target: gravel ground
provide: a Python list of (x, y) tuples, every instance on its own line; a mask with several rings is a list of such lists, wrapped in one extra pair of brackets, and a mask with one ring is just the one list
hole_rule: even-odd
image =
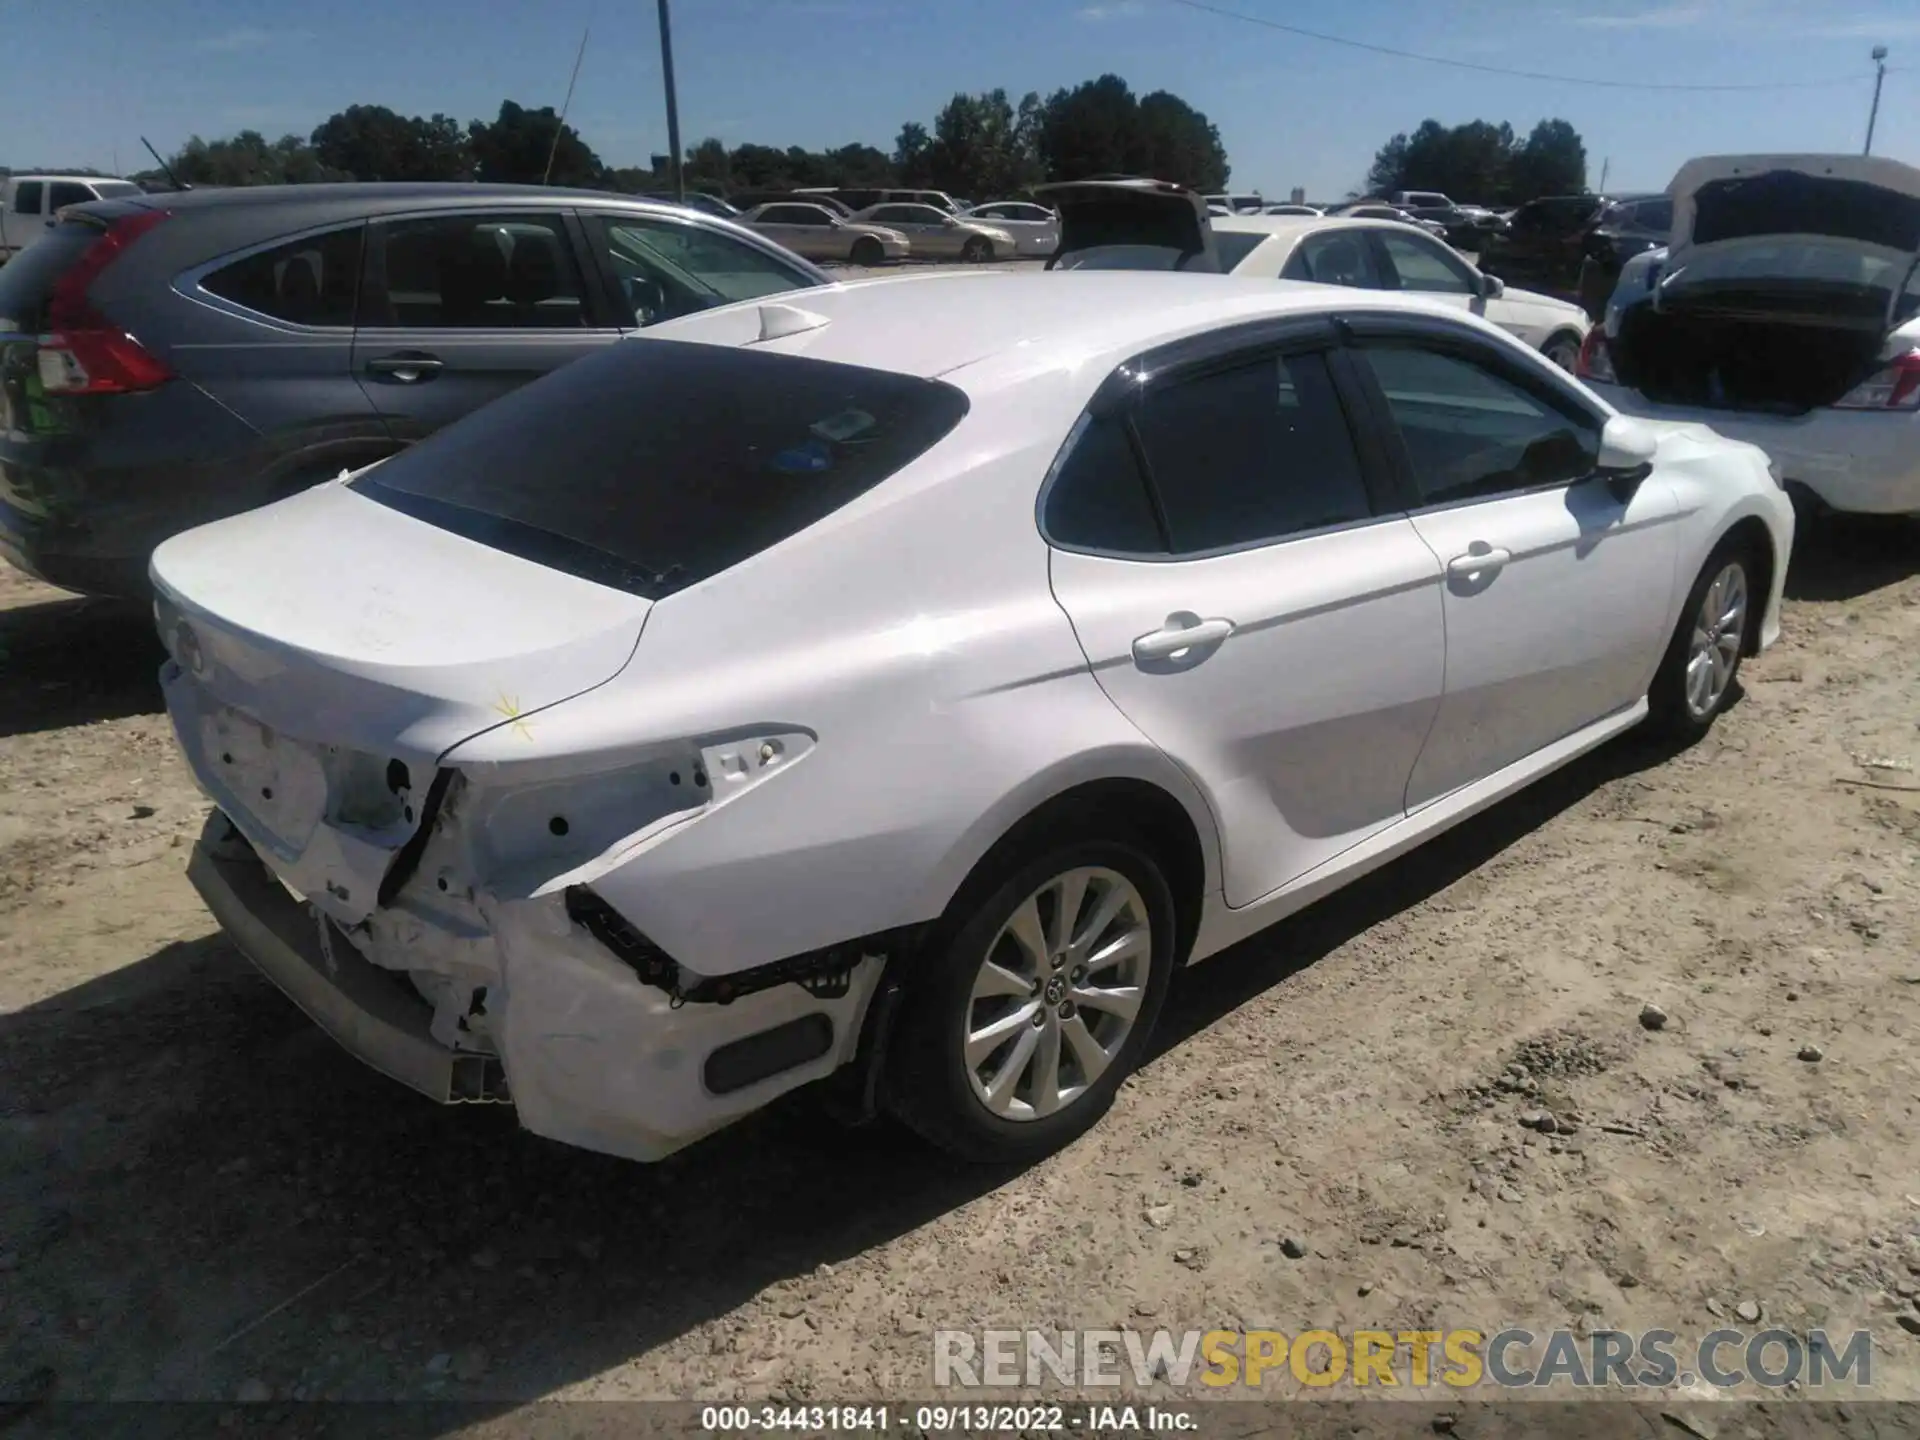
[[(1748, 670), (1745, 694), (1704, 743), (1678, 755), (1630, 741), (1610, 746), (1302, 916), (1181, 977), (1153, 1057), (1090, 1138), (1021, 1174), (957, 1168), (885, 1125), (844, 1133), (804, 1097), (652, 1168), (570, 1151), (521, 1134), (501, 1110), (436, 1108), (346, 1059), (221, 940), (182, 875), (203, 808), (173, 750), (153, 677), (160, 658), (145, 616), (64, 597), (0, 568), (0, 1399), (449, 1397), (497, 1402), (486, 1435), (525, 1434), (513, 1407), (534, 1397), (925, 1397), (934, 1326), (1556, 1326), (1667, 1327), (1696, 1337), (1747, 1302), (1787, 1328), (1872, 1329), (1880, 1394), (1920, 1396), (1920, 1146), (1920, 793), (1920, 545), (1899, 525), (1818, 531), (1794, 561), (1784, 642)], [(1579, 1127), (1547, 1136), (1521, 1126), (1537, 1111)]]

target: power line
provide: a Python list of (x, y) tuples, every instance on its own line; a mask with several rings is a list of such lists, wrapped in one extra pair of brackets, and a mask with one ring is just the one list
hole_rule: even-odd
[(1409, 51), (1320, 32), (1208, 3), (1204, 0), (1170, 0), (1186, 8), (1279, 31), (1302, 38), (1396, 58), (1514, 78), (1619, 90), (1693, 92), (1746, 92), (1830, 88), (1862, 84), (1869, 76), (1853, 76), (1811, 81), (1737, 84), (1702, 84), (1646, 82), (1590, 78), (1523, 70)]

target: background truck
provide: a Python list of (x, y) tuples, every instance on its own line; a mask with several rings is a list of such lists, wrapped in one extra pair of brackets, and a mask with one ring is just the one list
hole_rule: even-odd
[(105, 199), (140, 195), (141, 187), (129, 181), (109, 177), (26, 174), (7, 175), (0, 193), (0, 263), (46, 234), (54, 224), (56, 213), (65, 206)]

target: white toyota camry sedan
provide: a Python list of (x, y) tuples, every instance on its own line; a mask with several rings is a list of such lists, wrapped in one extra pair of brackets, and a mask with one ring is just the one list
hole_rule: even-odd
[(1189, 274), (930, 274), (831, 287), (690, 316), (562, 369), (373, 468), (167, 541), (153, 559), (168, 709), (187, 760), (216, 807), (190, 863), (194, 883), (241, 950), (349, 1052), (438, 1101), (505, 1101), (539, 1135), (637, 1159), (654, 1159), (830, 1074), (845, 1104), (888, 1111), (962, 1156), (1007, 1160), (1045, 1154), (1090, 1126), (1146, 1055), (1171, 977), (1645, 720), (1684, 738), (1704, 732), (1734, 692), (1739, 662), (1774, 640), (1793, 513), (1760, 451), (1698, 427), (1622, 418), (1535, 351), (1475, 317), (1397, 295)]

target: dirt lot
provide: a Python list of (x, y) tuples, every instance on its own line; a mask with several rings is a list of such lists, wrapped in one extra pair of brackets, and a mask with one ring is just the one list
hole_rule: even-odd
[[(652, 1168), (572, 1152), (517, 1133), (508, 1112), (433, 1107), (347, 1060), (220, 939), (181, 873), (203, 813), (160, 714), (148, 621), (0, 574), (0, 1397), (541, 1397), (927, 1396), (933, 1326), (1552, 1325), (1667, 1327), (1697, 1337), (1750, 1301), (1788, 1329), (1871, 1327), (1881, 1394), (1920, 1397), (1920, 1142), (1920, 730), (1920, 547), (1910, 529), (1853, 527), (1822, 534), (1795, 560), (1784, 643), (1748, 670), (1745, 695), (1705, 743), (1681, 755), (1616, 744), (1304, 916), (1181, 978), (1157, 1054), (1090, 1139), (1020, 1175), (948, 1166), (889, 1128), (836, 1131), (804, 1099)], [(1541, 1108), (1579, 1121), (1575, 1135), (1535, 1135), (1517, 1122)], [(503, 1408), (488, 1433), (517, 1433)]]

